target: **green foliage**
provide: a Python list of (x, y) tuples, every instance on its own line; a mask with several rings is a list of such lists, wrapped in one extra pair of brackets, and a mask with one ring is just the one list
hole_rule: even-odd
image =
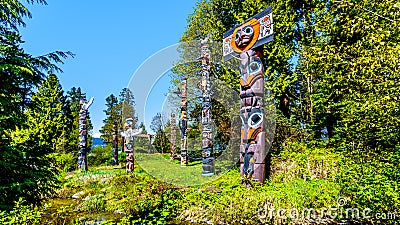
[(120, 131), (124, 129), (125, 118), (133, 118), (133, 125), (135, 129), (137, 121), (137, 118), (135, 114), (135, 109), (134, 107), (135, 103), (133, 94), (131, 90), (127, 88), (123, 88), (120, 93), (119, 98), (113, 94), (110, 94), (106, 99), (106, 105), (107, 109), (103, 111), (106, 113), (106, 118), (103, 120), (104, 126), (100, 129), (101, 137), (104, 140), (108, 143), (111, 143), (112, 139), (113, 130), (114, 122), (116, 125), (118, 130)]
[(134, 223), (158, 224), (164, 224), (174, 216), (175, 212), (175, 208), (174, 201), (171, 199), (177, 197), (172, 195), (176, 193), (171, 194), (171, 191), (167, 191), (160, 196), (157, 200), (153, 200), (141, 202), (139, 209), (137, 213), (141, 218), (130, 220)]
[(56, 152), (48, 155), (49, 159), (52, 164), (52, 166), (57, 168), (60, 171), (65, 172), (69, 172), (75, 170), (77, 166), (76, 154), (72, 153), (64, 153)]
[[(150, 128), (155, 132), (156, 132), (153, 145), (156, 150), (161, 153), (169, 152), (170, 150), (170, 145), (169, 138), (166, 133), (170, 133), (170, 121), (164, 117), (161, 113), (157, 113), (152, 119), (151, 123), (150, 124)], [(167, 127), (169, 128), (167, 131)]]
[(111, 163), (112, 155), (112, 146), (110, 145), (106, 145), (105, 147), (99, 146), (94, 147), (90, 152), (87, 157), (89, 167), (90, 166), (95, 166), (108, 165)]
[(103, 110), (106, 114), (107, 117), (103, 120), (104, 125), (103, 126), (100, 131), (102, 134), (101, 138), (107, 142), (110, 143), (112, 142), (113, 128), (113, 126), (116, 122), (117, 126), (117, 129), (121, 129), (122, 120), (119, 113), (121, 109), (120, 110), (120, 106), (118, 106), (118, 101), (117, 97), (112, 94), (110, 94), (106, 99), (106, 105), (107, 109)]
[(271, 179), (272, 182), (285, 182), (297, 179), (310, 180), (323, 179), (337, 182), (339, 177), (341, 168), (340, 167), (344, 161), (344, 157), (332, 148), (328, 147), (326, 143), (314, 142), (307, 144), (300, 142), (288, 142), (284, 148), (279, 152), (272, 152), (271, 165), (271, 169), (273, 172)]
[(40, 223), (40, 218), (42, 214), (42, 212), (36, 210), (31, 206), (29, 206), (27, 202), (21, 198), (19, 200), (15, 202), (15, 204), (14, 208), (10, 211), (0, 211), (0, 223), (4, 225), (39, 225)]
[(398, 142), (400, 117), (398, 111), (400, 105), (397, 99), (399, 92), (398, 83), (399, 77), (398, 68), (400, 61), (398, 56), (400, 52), (398, 44), (400, 37), (398, 22), (393, 18), (398, 18), (400, 12), (395, 6), (396, 1), (377, 2), (373, 1), (322, 1), (314, 11), (310, 11), (309, 18), (314, 17), (305, 23), (305, 27), (309, 30), (307, 42), (302, 43), (301, 60), (299, 70), (307, 80), (309, 86), (308, 105), (310, 116), (310, 126), (319, 137), (320, 130), (326, 127), (326, 135), (329, 139), (330, 145), (335, 147), (346, 160), (341, 168), (341, 177), (340, 181), (344, 193), (354, 200), (354, 204), (358, 206), (367, 206), (372, 209), (389, 210), (398, 207), (398, 176), (400, 169), (398, 165), (399, 151)]
[[(0, 179), (0, 204), (1, 208), (8, 208), (13, 205), (15, 201), (22, 197), (28, 202), (38, 204), (45, 197), (51, 195), (56, 184), (55, 171), (50, 165), (47, 155), (55, 149), (58, 135), (63, 136), (60, 130), (61, 124), (62, 91), (57, 79), (51, 72), (62, 72), (56, 63), (62, 63), (62, 59), (73, 55), (72, 53), (58, 51), (41, 56), (34, 57), (24, 51), (21, 45), (23, 43), (22, 38), (17, 29), (18, 25), (25, 25), (23, 18), (32, 16), (25, 6), (19, 1), (12, 0), (10, 1), (1, 1), (0, 16), (0, 78), (2, 82), (0, 89), (0, 152), (1, 170), (4, 175)], [(43, 0), (25, 2), (31, 3), (47, 3)], [(38, 93), (33, 94), (36, 89)]]
[[(118, 170), (111, 167), (102, 167), (86, 173), (78, 173), (68, 176), (65, 181), (64, 187), (61, 191), (65, 197), (84, 190), (82, 197), (75, 202), (66, 210), (71, 211), (79, 209), (80, 212), (86, 214), (85, 218), (93, 218), (95, 213), (100, 215), (107, 212), (113, 213), (117, 212), (127, 214), (116, 218), (107, 218), (106, 224), (126, 224), (135, 223), (158, 224), (207, 223), (220, 224), (224, 223), (231, 224), (239, 223), (250, 224), (268, 222), (259, 213), (269, 207), (290, 209), (295, 207), (300, 210), (311, 208), (320, 209), (324, 207), (337, 207), (336, 201), (340, 194), (340, 186), (332, 181), (314, 177), (305, 180), (300, 176), (294, 176), (285, 180), (281, 179), (281, 173), (276, 173), (265, 185), (256, 185), (252, 189), (241, 186), (238, 169), (234, 169), (227, 173), (219, 179), (209, 183), (193, 187), (175, 187), (155, 179), (145, 173), (139, 166), (135, 166), (134, 174), (126, 174), (124, 169)], [(324, 157), (323, 149), (317, 150), (307, 149), (306, 145), (302, 146), (304, 153), (310, 152), (310, 165), (300, 164), (292, 166), (293, 170), (305, 170), (309, 167), (316, 168)], [(300, 157), (293, 155), (287, 155), (287, 160), (294, 160)], [(270, 222), (278, 223), (278, 218), (274, 217)], [(74, 220), (73, 214), (68, 220)], [(62, 215), (69, 215), (63, 211)], [(276, 168), (281, 172), (280, 166)]]
[[(80, 100), (84, 97), (86, 97), (86, 94), (82, 92), (81, 88), (72, 87), (70, 91), (67, 92), (66, 99), (66, 103), (63, 110), (65, 117), (63, 132), (65, 132), (64, 138), (60, 144), (62, 144), (62, 147), (59, 147), (60, 151), (67, 153), (72, 153), (76, 154), (78, 150), (79, 132), (79, 114), (81, 107)], [(86, 121), (87, 121), (86, 128), (89, 136), (93, 128), (91, 122), (90, 115)], [(87, 148), (90, 149), (91, 147), (90, 138), (87, 138)]]
[[(293, 1), (244, 1), (212, 0), (199, 2), (193, 13), (189, 16), (187, 30), (183, 33), (181, 41), (193, 41), (204, 37), (207, 33), (211, 33), (211, 40), (221, 40), (222, 33), (235, 26), (270, 5), (272, 6), (274, 22), (274, 41), (264, 46), (264, 56), (266, 60), (266, 87), (275, 97), (274, 102), (278, 112), (276, 134), (272, 150), (271, 171), (278, 170), (277, 174), (270, 174), (273, 181), (290, 181), (294, 179), (323, 179), (340, 184), (341, 192), (351, 200), (354, 205), (361, 207), (373, 207), (392, 211), (398, 207), (399, 157), (399, 141), (400, 131), (398, 73), (400, 49), (398, 45), (399, 39), (399, 7), (395, 0), (380, 2), (366, 0), (322, 1), (309, 0)], [(213, 77), (226, 81), (233, 89), (238, 89), (238, 73), (229, 69), (227, 64), (213, 65)], [(177, 81), (183, 76), (191, 78), (196, 77), (199, 68), (196, 63), (177, 64), (175, 69)], [(182, 62), (191, 58), (192, 49), (182, 45)]]
[(87, 196), (89, 197), (85, 198), (83, 209), (90, 212), (100, 212), (105, 210), (105, 203), (103, 199), (103, 195), (99, 195)]
[(25, 124), (12, 133), (13, 144), (26, 153), (27, 157), (43, 156), (55, 150), (55, 147), (58, 143), (62, 134), (63, 126), (63, 117), (62, 110), (64, 102), (64, 98), (62, 89), (57, 77), (51, 73), (39, 88), (38, 92), (33, 95), (31, 105), (25, 112), (26, 120)]
[(17, 170), (11, 170), (9, 174), (14, 179), (8, 179), (2, 183), (6, 199), (15, 201), (22, 196), (31, 203), (39, 204), (42, 199), (52, 195), (57, 184), (56, 173), (55, 168), (51, 168), (51, 162), (48, 154), (54, 152), (62, 132), (63, 115), (61, 111), (63, 106), (63, 95), (61, 87), (56, 76), (51, 74), (42, 84), (39, 88), (37, 93), (32, 96), (32, 100), (28, 109), (24, 111), (25, 122), (19, 125), (16, 130), (11, 132), (11, 137), (13, 148), (7, 149), (18, 149), (15, 153), (18, 158), (14, 158), (13, 163), (18, 165)]

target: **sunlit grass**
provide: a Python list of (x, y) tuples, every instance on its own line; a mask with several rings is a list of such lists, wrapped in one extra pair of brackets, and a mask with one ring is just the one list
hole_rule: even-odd
[(150, 175), (158, 179), (175, 185), (182, 186), (189, 186), (200, 185), (205, 183), (214, 181), (220, 177), (220, 175), (210, 176), (212, 177), (202, 176), (202, 165), (201, 161), (189, 162), (187, 166), (183, 167), (178, 163), (169, 160), (164, 158), (162, 154), (144, 154), (138, 153), (135, 155), (136, 163), (144, 170)]

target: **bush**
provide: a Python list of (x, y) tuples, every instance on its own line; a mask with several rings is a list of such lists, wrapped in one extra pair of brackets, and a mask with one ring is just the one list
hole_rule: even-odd
[(9, 212), (5, 211), (0, 211), (0, 224), (7, 225), (29, 225), (40, 224), (41, 211), (34, 210), (32, 206), (28, 205), (26, 201), (21, 198), (19, 200), (15, 202), (15, 204), (14, 208), (10, 211)]
[(112, 155), (112, 147), (109, 145), (104, 146), (106, 147), (98, 146), (94, 147), (90, 152), (87, 157), (88, 166), (96, 166), (111, 165)]
[(52, 153), (48, 155), (48, 156), (53, 164), (59, 171), (66, 172), (72, 171), (76, 168), (77, 164), (77, 156), (72, 153)]

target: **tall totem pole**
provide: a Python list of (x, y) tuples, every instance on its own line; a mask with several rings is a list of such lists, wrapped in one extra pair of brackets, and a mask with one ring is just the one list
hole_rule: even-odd
[(86, 147), (87, 131), (86, 123), (88, 115), (88, 109), (91, 105), (93, 103), (94, 97), (92, 97), (87, 103), (86, 97), (83, 97), (80, 102), (81, 106), (81, 109), (79, 113), (79, 141), (78, 148), (79, 146), (78, 163), (78, 168), (82, 170), (83, 171), (87, 171), (87, 161), (86, 157), (87, 153)]
[(210, 53), (208, 45), (208, 36), (205, 39), (201, 41), (201, 55), (200, 59), (202, 64), (202, 71), (201, 73), (202, 77), (201, 81), (202, 97), (202, 124), (203, 128), (202, 133), (202, 158), (203, 167), (202, 176), (210, 176), (214, 175), (215, 171), (213, 153), (213, 147), (212, 126), (211, 115), (210, 80)]
[(125, 153), (126, 151), (126, 160), (127, 162), (126, 167), (126, 171), (129, 172), (133, 172), (134, 168), (134, 136), (135, 136), (141, 133), (142, 129), (133, 129), (133, 119), (131, 118), (127, 118), (124, 125), (125, 131), (121, 133), (125, 141), (124, 148)]
[(175, 115), (173, 111), (171, 111), (171, 135), (170, 139), (171, 138), (170, 142), (171, 142), (170, 148), (171, 148), (170, 156), (170, 160), (174, 160), (177, 157), (176, 152), (176, 124)]
[(240, 60), (240, 107), (240, 115), (242, 122), (240, 152), (240, 162), (241, 174), (243, 181), (247, 182), (251, 178), (259, 182), (265, 182), (266, 170), (265, 166), (266, 160), (265, 137), (264, 112), (264, 66), (262, 62), (262, 45), (263, 45), (273, 40), (273, 31), (272, 8), (268, 8), (245, 21), (243, 24), (224, 33), (223, 38), (223, 52), (225, 62), (235, 56), (239, 56)]
[(182, 167), (186, 167), (188, 163), (187, 158), (188, 160), (187, 149), (188, 142), (187, 137), (187, 80), (186, 78), (182, 78), (182, 84), (181, 103), (181, 135), (182, 139), (181, 144), (181, 165)]
[(113, 127), (112, 145), (113, 146), (112, 151), (112, 165), (118, 165), (118, 141), (117, 137), (118, 133), (117, 128), (117, 124), (118, 123), (114, 122)]

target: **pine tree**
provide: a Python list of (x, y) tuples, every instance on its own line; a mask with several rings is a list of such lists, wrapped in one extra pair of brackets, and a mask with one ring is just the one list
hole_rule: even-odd
[(112, 143), (113, 126), (116, 121), (117, 123), (117, 129), (120, 128), (121, 122), (120, 113), (120, 109), (117, 98), (114, 94), (110, 94), (106, 99), (106, 105), (107, 109), (102, 111), (104, 111), (106, 115), (106, 117), (103, 121), (104, 124), (102, 128), (100, 129), (101, 137), (104, 140), (108, 143)]
[(132, 118), (134, 122), (133, 123), (135, 128), (137, 125), (137, 120), (135, 108), (135, 102), (134, 97), (132, 91), (128, 88), (123, 88), (120, 93), (119, 96), (119, 102), (121, 113), (121, 120), (122, 124), (124, 122), (126, 118)]
[(100, 129), (101, 137), (104, 140), (108, 143), (111, 143), (112, 139), (112, 130), (115, 121), (118, 130), (122, 130), (126, 118), (133, 118), (133, 126), (136, 127), (137, 125), (137, 118), (135, 114), (135, 103), (133, 94), (131, 90), (127, 88), (123, 88), (120, 93), (118, 99), (114, 94), (110, 94), (106, 99), (106, 105), (107, 109), (103, 111), (106, 113), (106, 118), (103, 120), (104, 126)]
[(80, 101), (83, 96), (86, 94), (82, 93), (82, 92), (80, 87), (76, 88), (77, 87), (72, 87), (70, 91), (67, 92), (67, 98), (65, 107), (64, 112), (66, 119), (65, 124), (68, 135), (67, 140), (67, 142), (64, 148), (64, 152), (69, 153), (76, 153), (78, 148), (79, 132), (79, 117), (78, 119), (80, 108)]
[(46, 80), (42, 83), (37, 92), (32, 96), (32, 100), (29, 108), (25, 111), (26, 121), (23, 125), (19, 127), (11, 134), (12, 138), (12, 145), (16, 148), (23, 152), (25, 160), (25, 167), (29, 172), (22, 183), (20, 183), (18, 188), (24, 191), (24, 197), (31, 202), (38, 203), (43, 197), (47, 197), (53, 194), (54, 188), (57, 184), (56, 173), (49, 159), (48, 155), (56, 151), (56, 147), (62, 139), (64, 116), (62, 111), (65, 101), (62, 89), (57, 77), (51, 73)]

